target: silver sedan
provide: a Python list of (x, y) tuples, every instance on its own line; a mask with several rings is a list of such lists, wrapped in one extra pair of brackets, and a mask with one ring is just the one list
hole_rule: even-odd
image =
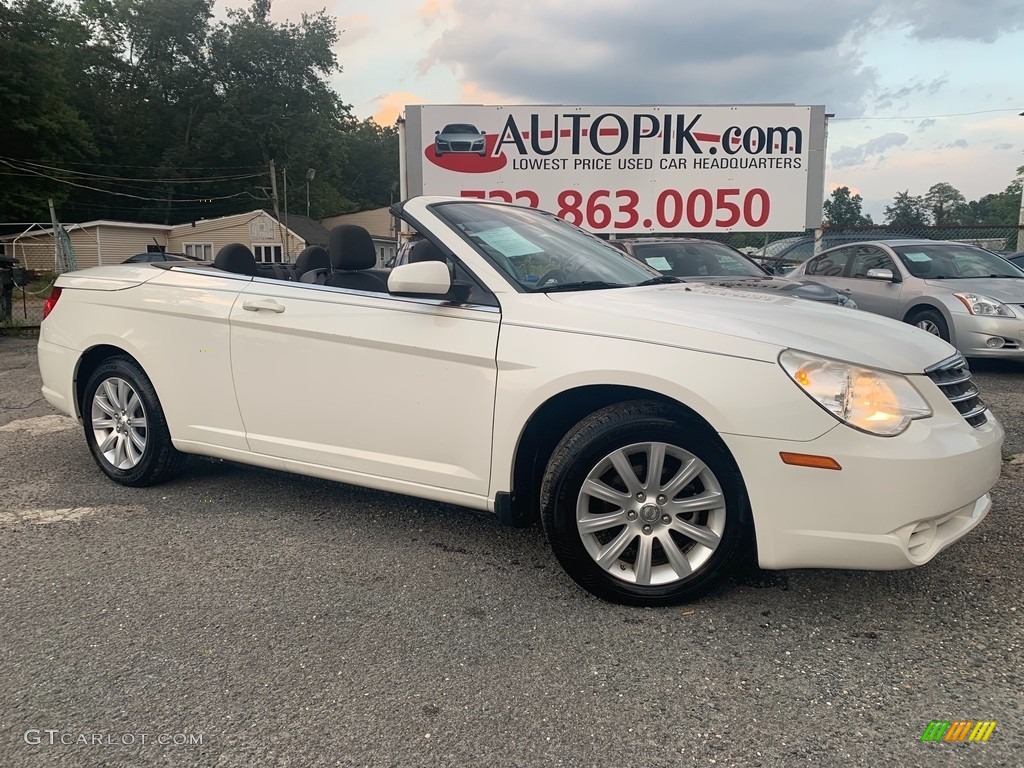
[(951, 342), (967, 357), (1024, 358), (1024, 270), (991, 252), (971, 245), (930, 240), (882, 240), (850, 244), (829, 249), (799, 266), (788, 276), (820, 282), (853, 297), (859, 308), (907, 322)]

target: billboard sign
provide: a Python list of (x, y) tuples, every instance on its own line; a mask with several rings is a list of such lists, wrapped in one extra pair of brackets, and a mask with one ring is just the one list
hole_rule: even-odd
[(768, 105), (732, 106), (554, 106), (411, 105), (406, 107), (404, 164), (408, 194), (447, 195), (511, 202), (546, 209), (588, 230), (600, 233), (793, 231), (820, 226), (824, 179), (825, 115), (823, 106)]

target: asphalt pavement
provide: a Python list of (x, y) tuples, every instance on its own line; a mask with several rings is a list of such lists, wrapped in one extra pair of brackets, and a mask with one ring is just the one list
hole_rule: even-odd
[[(603, 603), (578, 589), (556, 564), (540, 530), (506, 530), (491, 516), (431, 502), (212, 460), (193, 459), (181, 476), (163, 486), (134, 490), (112, 484), (94, 466), (77, 423), (57, 414), (42, 400), (33, 339), (0, 339), (0, 768), (47, 766), (869, 766), (1020, 766), (1024, 764), (1024, 546), (1024, 364), (978, 363), (973, 366), (984, 396), (1008, 430), (1003, 475), (994, 492), (994, 510), (976, 531), (924, 567), (902, 572), (744, 571), (710, 598), (671, 609), (634, 609)], [(997, 721), (985, 743), (922, 743), (921, 734), (932, 721)]]

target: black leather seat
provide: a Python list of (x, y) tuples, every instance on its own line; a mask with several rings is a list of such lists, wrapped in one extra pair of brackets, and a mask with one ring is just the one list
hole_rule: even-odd
[(324, 284), (331, 271), (331, 262), (328, 250), (321, 246), (314, 245), (307, 247), (300, 252), (294, 264), (295, 271), (299, 281), (306, 283)]
[(230, 243), (219, 250), (214, 260), (214, 267), (229, 272), (252, 276), (260, 276), (254, 256), (248, 247), (240, 243)]
[(445, 262), (446, 259), (444, 255), (434, 244), (427, 240), (420, 240), (412, 245), (408, 258), (408, 263), (415, 263), (427, 261), (434, 261)]
[(366, 272), (375, 267), (377, 262), (376, 248), (368, 231), (360, 226), (343, 224), (335, 227), (331, 230), (329, 238), (329, 248), (332, 273), (327, 279), (325, 284), (334, 287), (381, 293), (387, 293), (386, 283), (378, 275)]

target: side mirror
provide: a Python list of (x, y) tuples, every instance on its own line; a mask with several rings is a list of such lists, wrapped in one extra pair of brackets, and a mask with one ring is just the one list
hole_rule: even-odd
[(771, 275), (775, 275), (775, 270), (773, 266), (768, 264), (762, 264), (761, 267), (767, 274)]
[(480, 135), (486, 135), (486, 132), (482, 130), (478, 133), (480, 133)]
[(435, 135), (439, 135), (440, 133), (440, 131), (435, 131)]
[(866, 274), (867, 279), (891, 282), (895, 282), (894, 273), (889, 269), (869, 269)]
[(447, 295), (452, 289), (452, 280), (448, 267), (445, 263), (438, 261), (426, 261), (414, 263), (406, 263), (393, 268), (388, 278), (388, 293), (398, 295), (441, 297)]

